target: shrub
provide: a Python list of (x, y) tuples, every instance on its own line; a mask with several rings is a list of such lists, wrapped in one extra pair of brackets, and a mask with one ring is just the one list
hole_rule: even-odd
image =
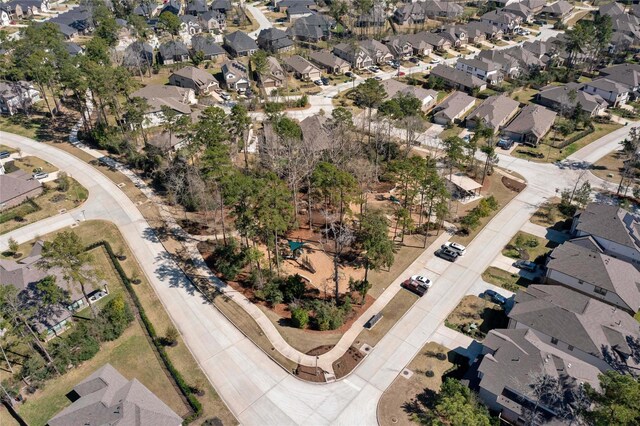
[(99, 314), (98, 318), (99, 330), (99, 337), (101, 341), (111, 341), (117, 339), (134, 319), (134, 317), (130, 307), (121, 294), (118, 294), (106, 304)]
[(264, 285), (262, 289), (260, 289), (255, 292), (255, 296), (262, 300), (266, 301), (272, 306), (276, 305), (283, 302), (284, 298), (283, 294), (279, 287), (279, 283), (276, 281), (270, 281)]
[(59, 172), (58, 176), (55, 182), (57, 185), (57, 190), (61, 192), (66, 192), (69, 190), (70, 186), (70, 180), (67, 174), (68, 173), (61, 171), (63, 172)]
[(221, 245), (216, 246), (212, 255), (213, 261), (213, 265), (214, 270), (223, 276), (226, 280), (235, 280), (241, 269), (245, 267), (248, 261), (247, 257), (244, 251), (239, 247), (239, 243), (234, 239), (229, 239), (227, 245), (219, 244)]
[(291, 314), (291, 323), (294, 328), (304, 329), (308, 323), (309, 319), (309, 315), (307, 310), (301, 307), (297, 307), (292, 309)]
[(434, 377), (435, 374), (434, 373), (432, 370), (427, 370), (425, 373), (426, 377), (430, 377), (428, 378)]
[(283, 296), (284, 303), (290, 303), (296, 299), (300, 299), (304, 294), (306, 290), (306, 285), (303, 279), (299, 274), (289, 276), (279, 282), (279, 288)]
[(447, 357), (446, 353), (440, 352), (436, 354), (436, 358), (441, 361), (443, 361), (447, 359)]
[(163, 339), (164, 341), (163, 343), (168, 346), (174, 346), (178, 343), (178, 339), (179, 335), (178, 331), (173, 325), (169, 325), (171, 326), (168, 326)]
[(344, 322), (344, 311), (333, 302), (325, 302), (317, 301), (314, 307), (315, 315), (314, 317), (317, 329), (321, 331), (334, 330), (342, 326)]

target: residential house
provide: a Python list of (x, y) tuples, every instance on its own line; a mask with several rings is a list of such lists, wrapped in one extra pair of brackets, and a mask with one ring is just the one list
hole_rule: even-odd
[(136, 91), (131, 94), (132, 98), (139, 97), (145, 99), (148, 105), (143, 122), (143, 127), (148, 128), (160, 125), (166, 121), (163, 111), (163, 107), (168, 107), (178, 114), (185, 115), (190, 115), (192, 111), (190, 106), (196, 103), (195, 91), (188, 88), (183, 88), (175, 86), (159, 85), (151, 84)]
[(425, 111), (429, 109), (435, 104), (438, 97), (438, 91), (424, 89), (419, 86), (414, 86), (405, 84), (394, 79), (387, 79), (380, 82), (382, 85), (388, 98), (393, 98), (401, 95), (408, 96), (412, 96), (418, 99), (422, 104), (422, 110)]
[(612, 18), (622, 15), (626, 13), (624, 5), (620, 3), (616, 2), (613, 2), (601, 5), (598, 9), (598, 14), (604, 16), (608, 16)]
[(134, 6), (132, 13), (135, 15), (143, 17), (149, 19), (152, 17), (156, 9), (156, 4), (151, 2), (142, 2)]
[(0, 113), (2, 114), (13, 115), (18, 112), (27, 110), (42, 99), (40, 93), (31, 83), (24, 81), (19, 81), (15, 82), (7, 81), (0, 81)]
[(541, 12), (546, 5), (546, 0), (524, 0), (520, 2), (520, 3), (527, 7), (535, 15)]
[(94, 29), (93, 12), (88, 8), (80, 6), (62, 13), (52, 18), (48, 21), (59, 25), (63, 34), (69, 32), (69, 30), (62, 27), (64, 26), (72, 28), (77, 31), (77, 34), (88, 35), (92, 33)]
[(286, 81), (286, 76), (284, 71), (282, 67), (276, 58), (272, 56), (268, 56), (266, 62), (266, 70), (258, 75), (260, 86), (266, 89), (278, 88), (283, 86)]
[(58, 30), (62, 35), (65, 40), (72, 40), (79, 36), (80, 32), (77, 29), (61, 23), (52, 22), (58, 27)]
[(466, 59), (462, 58), (457, 61), (456, 65), (456, 69), (463, 71), (491, 84), (495, 84), (502, 80), (501, 65), (485, 58), (478, 58)]
[(479, 123), (493, 130), (494, 134), (498, 134), (499, 130), (503, 127), (517, 114), (520, 103), (503, 94), (490, 96), (486, 99), (473, 111), (467, 116), (466, 125), (471, 128), (477, 127)]
[(257, 43), (260, 48), (266, 51), (276, 54), (294, 50), (294, 43), (285, 31), (273, 27), (271, 28), (261, 30), (257, 39)]
[(219, 87), (218, 83), (211, 73), (192, 66), (187, 66), (172, 73), (169, 79), (169, 85), (186, 88), (193, 89), (196, 95), (208, 95), (213, 90)]
[(285, 68), (294, 73), (295, 77), (304, 81), (313, 81), (317, 80), (321, 78), (321, 71), (311, 63), (305, 59), (298, 55), (294, 55), (284, 60)]
[(190, 15), (180, 15), (179, 18), (181, 22), (179, 33), (192, 36), (199, 33), (203, 31), (201, 24), (202, 22), (200, 18), (196, 16)]
[[(506, 49), (495, 51), (487, 51), (494, 55), (499, 57), (502, 56), (507, 56), (516, 60), (521, 70), (525, 70), (544, 69), (546, 64), (534, 54), (528, 50), (520, 47), (521, 46), (514, 46)], [(486, 58), (489, 56), (482, 56)]]
[[(468, 37), (470, 42), (474, 43), (478, 43), (487, 40), (498, 40), (503, 38), (504, 32), (502, 29), (497, 26), (486, 21), (471, 21), (465, 25)], [(476, 37), (480, 37), (480, 40), (472, 40), (472, 34)], [(484, 40), (481, 38), (481, 34), (484, 34)]]
[(585, 83), (582, 90), (590, 94), (599, 96), (609, 103), (610, 106), (615, 107), (626, 104), (630, 96), (630, 89), (625, 85), (607, 78), (600, 78), (595, 80)]
[(590, 203), (585, 209), (577, 212), (574, 217), (571, 228), (572, 234), (577, 237), (591, 236), (607, 255), (621, 259), (631, 263), (640, 269), (640, 217), (637, 215), (617, 206), (613, 206), (602, 204)]
[(224, 36), (224, 47), (228, 50), (232, 57), (250, 56), (258, 50), (258, 46), (255, 40), (243, 32), (239, 30)]
[[(54, 337), (66, 330), (74, 312), (87, 306), (86, 299), (80, 287), (65, 278), (65, 273), (59, 268), (41, 269), (39, 263), (42, 257), (41, 253), (44, 246), (43, 241), (37, 241), (33, 246), (28, 256), (18, 261), (6, 259), (0, 260), (0, 286), (12, 286), (18, 290), (18, 297), (23, 310), (28, 313), (31, 307), (37, 312), (28, 319), (38, 333), (43, 333), (45, 340)], [(45, 311), (38, 309), (40, 296), (36, 286), (41, 281), (48, 276), (54, 276), (56, 285), (67, 295), (67, 301), (56, 304)], [(108, 294), (108, 289), (104, 280), (94, 283), (86, 283), (84, 290), (92, 304)], [(36, 183), (30, 183), (32, 192), (36, 190), (42, 191), (42, 185), (36, 187)], [(9, 175), (0, 175), (1, 179)]]
[(394, 57), (387, 46), (376, 40), (370, 39), (360, 41), (359, 46), (360, 48), (365, 50), (371, 58), (376, 65), (384, 64), (390, 60), (394, 58)]
[(295, 20), (292, 26), (286, 31), (292, 39), (297, 40), (311, 42), (316, 42), (329, 39), (331, 35), (331, 31), (335, 25), (335, 21), (331, 18), (322, 14), (313, 14), (313, 15)]
[(557, 114), (547, 108), (533, 104), (529, 104), (524, 107), (515, 119), (504, 128), (503, 133), (507, 136), (514, 140), (528, 145), (537, 146), (544, 136), (546, 135), (553, 125)]
[(287, 18), (289, 22), (293, 22), (298, 19), (305, 18), (316, 13), (307, 7), (301, 4), (297, 4), (291, 6), (286, 9)]
[(79, 45), (75, 43), (71, 42), (65, 42), (65, 48), (70, 56), (73, 57), (84, 54), (84, 49)]
[(28, 199), (33, 199), (42, 193), (43, 187), (39, 180), (33, 179), (31, 175), (21, 170), (5, 174), (0, 174), (0, 211), (19, 205)]
[(436, 30), (436, 33), (450, 40), (454, 47), (460, 47), (464, 46), (468, 43), (467, 32), (465, 27), (460, 25), (448, 25)]
[(196, 16), (206, 13), (209, 9), (206, 0), (187, 0), (185, 8), (185, 14)]
[(4, 6), (0, 6), (0, 25), (5, 26), (7, 26), (11, 23), (13, 14), (11, 9)]
[(304, 119), (299, 123), (305, 145), (310, 147), (313, 152), (321, 152), (329, 149), (332, 145), (333, 136), (330, 127), (330, 122), (328, 117), (316, 114), (308, 117)]
[(412, 3), (407, 3), (400, 6), (394, 11), (393, 17), (394, 21), (401, 25), (420, 25), (424, 23), (427, 19), (426, 12), (424, 8), (424, 2), (414, 2)]
[(358, 70), (368, 68), (374, 64), (373, 58), (369, 55), (368, 51), (358, 45), (347, 43), (340, 43), (333, 47), (333, 54), (342, 59), (350, 63), (351, 67)]
[(507, 11), (501, 10), (496, 10), (485, 13), (481, 17), (481, 21), (491, 24), (501, 29), (505, 34), (509, 34), (513, 32), (517, 28), (518, 28), (523, 21), (522, 17)]
[(482, 342), (482, 359), (477, 369), (478, 389), (478, 397), (491, 411), (498, 412), (501, 420), (513, 425), (526, 424), (525, 412), (537, 411), (537, 421), (543, 424), (551, 424), (561, 412), (550, 398), (538, 400), (532, 394), (532, 384), (537, 382), (542, 374), (558, 383), (563, 390), (577, 394), (580, 390), (581, 384), (589, 384), (595, 389), (599, 389), (599, 369), (571, 354), (559, 349), (554, 345), (541, 339), (532, 329), (495, 329), (490, 331)]
[(191, 49), (193, 53), (201, 52), (204, 60), (211, 61), (220, 61), (226, 59), (227, 55), (225, 50), (218, 44), (215, 41), (212, 37), (205, 35), (197, 35), (192, 37), (191, 41), (192, 45), (192, 49)]
[(640, 272), (631, 263), (605, 255), (604, 251), (592, 237), (584, 236), (564, 243), (553, 250), (549, 256), (546, 267), (545, 281), (548, 283), (561, 285), (569, 287), (588, 296), (622, 309), (633, 315), (640, 310)]
[(638, 360), (632, 356), (632, 350), (629, 345), (630, 340), (640, 339), (640, 324), (625, 311), (587, 296), (568, 287), (548, 285), (531, 285), (516, 294), (516, 303), (509, 313), (509, 329), (524, 330), (530, 329), (541, 341), (596, 367), (602, 372), (614, 369), (627, 369), (637, 374), (640, 373)]
[(231, 2), (231, 0), (215, 0), (211, 3), (210, 8), (211, 10), (216, 11), (222, 13), (226, 15), (233, 9)]
[(428, 42), (428, 40), (423, 37), (428, 32), (421, 32), (414, 34), (408, 34), (404, 35), (406, 41), (410, 46), (412, 50), (412, 55), (419, 56), (428, 56), (433, 52), (434, 46)]
[(188, 50), (184, 43), (180, 41), (176, 40), (170, 40), (160, 45), (158, 54), (160, 62), (165, 65), (170, 65), (176, 63), (185, 62), (190, 59)]
[(434, 108), (433, 122), (442, 125), (452, 124), (460, 121), (465, 114), (474, 107), (476, 99), (462, 92), (455, 91)]
[(226, 27), (226, 15), (218, 11), (212, 10), (207, 11), (207, 12), (199, 14), (198, 16), (200, 20), (201, 27), (205, 30), (209, 32), (214, 32), (221, 33), (225, 31)]
[(386, 39), (385, 42), (390, 52), (391, 52), (395, 59), (407, 59), (411, 57), (414, 53), (413, 46), (408, 39), (407, 35), (403, 34), (395, 35)]
[(467, 73), (448, 66), (443, 64), (439, 64), (431, 70), (429, 78), (439, 78), (449, 87), (459, 90), (470, 92), (477, 90), (481, 91), (486, 89), (487, 83)]
[(623, 64), (615, 65), (600, 70), (599, 72), (601, 76), (605, 76), (609, 80), (614, 81), (628, 87), (630, 93), (634, 93), (640, 91), (640, 64), (625, 63)]
[(424, 5), (425, 15), (429, 18), (435, 19), (438, 18), (443, 18), (452, 19), (459, 18), (464, 12), (464, 7), (452, 1), (447, 1), (425, 0)]
[(182, 11), (182, 2), (179, 0), (167, 0), (164, 4), (164, 6), (162, 10), (159, 15), (165, 12), (167, 12), (171, 13), (175, 15), (180, 15)]
[(387, 22), (387, 18), (386, 5), (380, 1), (376, 1), (373, 5), (368, 12), (363, 13), (356, 17), (355, 24), (356, 27), (365, 28), (383, 28)]
[(443, 33), (420, 32), (414, 35), (414, 37), (418, 38), (431, 46), (435, 51), (443, 52), (449, 50), (453, 47), (453, 43), (450, 37)]
[(281, 12), (285, 12), (291, 7), (301, 6), (305, 7), (309, 9), (316, 4), (314, 0), (286, 0), (276, 1), (274, 0), (274, 10)]
[(224, 84), (227, 90), (244, 91), (250, 87), (250, 84), (248, 76), (248, 71), (245, 65), (237, 61), (233, 60), (231, 61), (227, 61), (222, 64), (222, 71), (224, 80)]
[(522, 68), (518, 60), (516, 59), (504, 50), (486, 50), (480, 52), (475, 58), (488, 61), (500, 65), (500, 72), (505, 76), (514, 77), (520, 74)]
[(598, 95), (593, 95), (580, 90), (581, 85), (577, 83), (570, 83), (563, 86), (550, 85), (544, 88), (536, 95), (535, 99), (537, 103), (565, 115), (569, 115), (578, 107), (591, 116), (603, 114), (607, 107), (607, 102)]
[(154, 51), (153, 47), (145, 42), (139, 41), (135, 41), (125, 48), (123, 55), (122, 65), (131, 70), (136, 70), (137, 73), (142, 74), (153, 65)]
[(46, 422), (48, 426), (89, 425), (117, 424), (124, 425), (149, 424), (167, 426), (180, 426), (183, 420), (167, 405), (146, 387), (136, 379), (128, 380), (109, 364), (105, 364), (88, 377), (79, 383), (67, 394), (72, 403)]
[(566, 18), (570, 15), (574, 8), (572, 4), (565, 0), (560, 0), (543, 8), (542, 13), (547, 17), (551, 17), (555, 19), (562, 20)]
[(328, 73), (333, 74), (343, 74), (350, 70), (350, 64), (346, 61), (336, 56), (330, 52), (326, 50), (320, 51), (314, 51), (310, 52), (309, 57), (310, 61), (322, 68)]
[(522, 22), (528, 23), (533, 21), (534, 17), (534, 13), (528, 7), (521, 3), (513, 3), (502, 9), (507, 12), (511, 13), (522, 18)]
[(50, 8), (50, 4), (48, 0), (12, 0), (1, 4), (2, 9), (7, 13), (7, 20), (15, 19), (16, 20), (29, 18), (35, 15), (40, 15), (49, 12)]

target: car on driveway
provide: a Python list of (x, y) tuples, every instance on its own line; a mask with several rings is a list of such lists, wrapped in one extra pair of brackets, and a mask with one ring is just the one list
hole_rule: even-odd
[(451, 262), (455, 262), (459, 256), (457, 252), (449, 249), (447, 248), (442, 248), (435, 252), (436, 256), (449, 261)]
[(497, 146), (505, 150), (512, 149), (510, 148), (514, 145), (514, 141), (510, 139), (507, 139), (501, 138), (497, 144)]
[(322, 80), (318, 79), (319, 80), (315, 80), (314, 83), (315, 84), (318, 86), (322, 86), (323, 84)]
[(400, 77), (404, 76), (407, 74), (404, 72), (400, 71), (396, 74)]
[(427, 288), (431, 287), (432, 283), (432, 281), (426, 277), (421, 275), (413, 275), (412, 277), (411, 275), (411, 280), (427, 287)]
[(433, 58), (429, 63), (435, 65), (439, 64), (441, 63), (441, 59), (437, 58)]
[(415, 64), (418, 64), (420, 61), (420, 59), (416, 57), (413, 57), (409, 59), (409, 61)]
[(10, 153), (7, 151), (0, 151), (0, 159), (10, 158), (8, 157), (10, 157)]
[(382, 81), (383, 80), (382, 77), (378, 76), (374, 77), (374, 79), (378, 81)]
[(466, 248), (465, 246), (455, 242), (445, 242), (442, 246), (441, 248), (446, 249), (448, 249), (455, 252), (460, 256), (464, 255)]
[(326, 77), (322, 77), (321, 80), (321, 82), (324, 84), (322, 85), (328, 86), (330, 84), (330, 80)]
[(527, 271), (531, 272), (535, 272), (537, 269), (538, 265), (533, 262), (525, 260), (518, 260), (512, 265), (518, 268)]
[(381, 69), (375, 66), (371, 66), (367, 69), (371, 72), (374, 73), (378, 73), (380, 70)]
[(348, 71), (343, 74), (347, 77), (351, 78), (355, 78), (357, 76), (352, 72)]
[(502, 305), (506, 304), (507, 300), (506, 298), (495, 291), (493, 290), (487, 290), (483, 293), (487, 296), (495, 303)]

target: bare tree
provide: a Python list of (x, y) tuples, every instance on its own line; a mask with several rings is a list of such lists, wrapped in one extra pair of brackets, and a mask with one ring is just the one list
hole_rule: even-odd
[(337, 304), (339, 300), (339, 284), (340, 280), (339, 271), (339, 264), (340, 258), (345, 251), (347, 249), (352, 245), (355, 240), (355, 235), (352, 229), (341, 223), (332, 222), (329, 227), (329, 231), (326, 236), (328, 239), (333, 237), (334, 249), (332, 254), (333, 258), (334, 270), (335, 298)]

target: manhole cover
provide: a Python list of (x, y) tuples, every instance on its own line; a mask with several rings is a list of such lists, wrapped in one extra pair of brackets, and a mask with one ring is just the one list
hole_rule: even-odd
[(402, 370), (401, 374), (404, 378), (408, 379), (412, 377), (414, 373), (410, 370), (405, 368), (405, 369)]
[(396, 422), (397, 424), (398, 420), (396, 417), (392, 417), (391, 420), (391, 422), (395, 424)]
[(121, 188), (125, 186), (127, 184), (123, 183), (121, 183), (117, 185), (120, 189)]

